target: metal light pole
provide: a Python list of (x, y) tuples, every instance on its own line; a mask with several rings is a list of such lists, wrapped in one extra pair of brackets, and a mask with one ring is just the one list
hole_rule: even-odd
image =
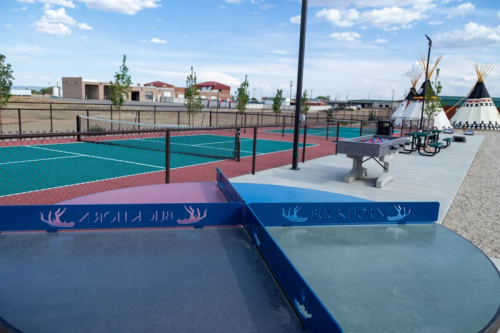
[(430, 60), (432, 44), (432, 40), (426, 35), (424, 36), (429, 40), (428, 56), (427, 61), (425, 78), (424, 87), (424, 92), (421, 116), (420, 123), (420, 131), (424, 130), (423, 129), (423, 125), (424, 111), (426, 99), (426, 95), (428, 83), (428, 76)]
[(301, 102), (302, 91), (304, 62), (305, 50), (306, 28), (307, 18), (307, 10), (308, 0), (302, 0), (301, 22), (300, 33), (299, 56), (298, 68), (297, 87), (296, 99), (295, 118), (294, 134), (293, 151), (292, 170), (299, 170), (298, 166), (299, 152), (300, 128)]
[(293, 81), (290, 81), (290, 104), (291, 106), (292, 95)]

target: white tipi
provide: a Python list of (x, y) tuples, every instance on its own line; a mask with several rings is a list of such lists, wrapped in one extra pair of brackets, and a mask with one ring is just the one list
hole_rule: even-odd
[(407, 76), (409, 79), (412, 85), (409, 92), (404, 101), (402, 101), (400, 105), (393, 114), (390, 119), (394, 119), (394, 120), (400, 117), (413, 99), (417, 95), (416, 86), (423, 74), (419, 68), (413, 65), (412, 69), (407, 72)]
[(493, 64), (488, 64), (480, 65), (476, 64), (475, 69), (478, 79), (478, 81), (465, 102), (462, 106), (451, 119), (453, 127), (458, 128), (463, 128), (464, 125), (467, 129), (481, 129), (500, 130), (500, 119), (499, 112), (489, 94), (485, 85), (484, 81), (493, 69)]
[[(428, 76), (417, 93), (416, 95), (403, 112), (400, 117), (395, 120), (395, 125), (400, 126), (405, 122), (412, 121), (416, 121), (420, 120), (423, 110), (422, 106), (423, 106), (424, 91), (425, 85), (429, 82), (428, 87), (432, 90), (432, 94), (435, 94), (431, 84), (430, 80), (434, 72), (442, 58), (442, 56), (440, 56), (435, 63), (430, 65)], [(437, 116), (434, 117), (433, 127), (438, 129), (453, 128), (443, 109), (441, 109)], [(425, 71), (427, 66), (427, 62), (423, 56), (421, 56), (420, 64), (423, 71)], [(424, 118), (427, 119), (427, 115), (424, 114)]]

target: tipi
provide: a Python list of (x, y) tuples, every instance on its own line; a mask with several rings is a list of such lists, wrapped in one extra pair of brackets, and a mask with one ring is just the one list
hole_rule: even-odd
[(498, 110), (492, 100), (485, 85), (484, 81), (493, 69), (493, 64), (488, 64), (480, 65), (476, 64), (475, 69), (478, 79), (478, 81), (465, 102), (452, 118), (452, 125), (456, 128), (463, 128), (464, 125), (467, 129), (481, 129), (500, 130), (500, 118)]
[(414, 98), (417, 95), (416, 86), (423, 74), (419, 68), (413, 65), (412, 69), (407, 72), (407, 76), (409, 79), (412, 85), (409, 92), (404, 101), (402, 101), (400, 105), (393, 114), (390, 119), (396, 119), (400, 117), (408, 106), (409, 104)]
[[(428, 76), (417, 93), (400, 116), (400, 117), (395, 120), (395, 125), (401, 126), (403, 122), (412, 121), (417, 121), (421, 119), (424, 94), (425, 85), (429, 82), (429, 87), (432, 91), (432, 95), (435, 95), (434, 91), (430, 82), (430, 80), (434, 72), (442, 58), (440, 55), (434, 64), (430, 64)], [(433, 127), (440, 129), (447, 128), (451, 128), (452, 126), (443, 109), (441, 107), (441, 111), (434, 118), (434, 122)], [(420, 63), (423, 72), (426, 72), (427, 62), (422, 55)], [(424, 113), (424, 118), (429, 118)], [(426, 101), (426, 103), (430, 101)]]

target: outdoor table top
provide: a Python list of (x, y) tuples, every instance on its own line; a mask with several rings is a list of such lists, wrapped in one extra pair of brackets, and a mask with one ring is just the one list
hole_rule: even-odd
[(408, 136), (413, 136), (417, 137), (422, 136), (427, 136), (431, 135), (431, 133), (421, 132), (412, 132), (404, 134)]

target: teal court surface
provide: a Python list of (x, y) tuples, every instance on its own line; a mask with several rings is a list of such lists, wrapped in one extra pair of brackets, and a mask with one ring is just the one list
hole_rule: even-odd
[[(166, 167), (166, 141), (164, 136), (155, 138), (123, 139), (102, 141), (98, 143), (82, 142), (59, 143), (15, 146), (0, 146), (0, 179), (7, 180), (0, 183), (0, 197), (68, 186), (164, 171)], [(191, 135), (171, 137), (171, 144), (170, 165), (171, 169), (183, 168), (217, 162), (224, 160), (234, 159), (235, 145), (235, 137), (207, 134)], [(271, 154), (291, 150), (293, 142), (265, 139), (257, 139), (257, 155)], [(253, 148), (253, 138), (241, 138), (240, 158), (252, 156)]]
[[(335, 124), (329, 127), (319, 127), (312, 125), (307, 127), (307, 135), (326, 137), (328, 131), (328, 136), (333, 139), (337, 137), (337, 128)], [(342, 127), (342, 125), (339, 129), (339, 138), (349, 139), (361, 136), (361, 129), (358, 127)], [(368, 135), (377, 134), (377, 128), (363, 128), (362, 135)], [(294, 129), (287, 129), (283, 132), (287, 134), (294, 134)], [(269, 132), (281, 133), (284, 131), (282, 130), (272, 130)], [(303, 135), (304, 133), (304, 128), (300, 128), (300, 134)], [(395, 130), (394, 133), (399, 133), (400, 131)]]

